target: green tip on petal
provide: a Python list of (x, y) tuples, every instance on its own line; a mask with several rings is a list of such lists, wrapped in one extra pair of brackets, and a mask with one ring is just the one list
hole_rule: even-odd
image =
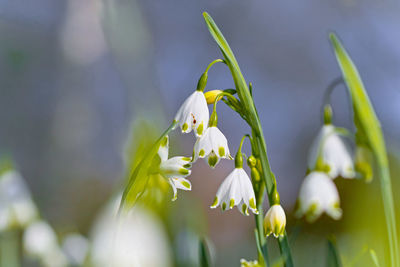
[(227, 206), (228, 205), (224, 202), (223, 201), (221, 208), (222, 206), (222, 210), (225, 211)]
[(189, 157), (182, 157), (183, 162), (184, 161), (186, 161), (190, 162), (191, 160), (191, 158)]
[(184, 175), (188, 175), (189, 174), (189, 170), (188, 170), (184, 168), (180, 168), (179, 171), (180, 174)]
[(243, 214), (245, 214), (247, 217), (249, 215), (248, 210), (248, 208), (246, 204), (243, 204), (242, 206), (242, 210)]
[(165, 136), (162, 141), (160, 145), (160, 146), (165, 147), (168, 143), (168, 136)]
[(199, 156), (202, 157), (206, 156), (205, 155), (205, 153), (204, 149), (201, 149), (199, 152)]
[(218, 197), (215, 197), (212, 206), (211, 204), (211, 208), (215, 208), (217, 206), (218, 202)]
[(256, 209), (255, 199), (253, 198), (252, 197), (249, 201), (249, 204), (252, 209)]
[(211, 167), (215, 167), (216, 163), (217, 165), (218, 157), (214, 155), (210, 155), (208, 159), (208, 163)]
[(181, 183), (185, 188), (190, 189), (191, 187), (190, 183), (186, 181), (181, 181)]
[(203, 133), (204, 128), (203, 123), (204, 122), (201, 122), (197, 129), (197, 133), (198, 135), (202, 135)]
[(232, 208), (234, 207), (235, 203), (234, 199), (230, 199), (230, 202), (229, 207)]
[(189, 163), (182, 166), (187, 169), (191, 167), (192, 165)]
[(219, 147), (219, 156), (222, 157), (225, 155), (225, 148), (223, 147)]
[(188, 124), (186, 123), (185, 122), (182, 126), (182, 131), (186, 131), (188, 128)]

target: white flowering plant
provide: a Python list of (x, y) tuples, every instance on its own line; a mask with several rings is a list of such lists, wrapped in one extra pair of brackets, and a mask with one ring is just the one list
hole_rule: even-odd
[[(173, 194), (172, 200), (176, 200), (179, 195), (178, 189), (189, 191), (193, 188), (190, 181), (191, 167), (202, 157), (212, 169), (222, 160), (234, 160), (234, 168), (221, 184), (212, 203), (211, 208), (221, 207), (223, 211), (231, 209), (236, 206), (241, 213), (247, 216), (252, 212), (255, 217), (255, 235), (258, 257), (256, 261), (241, 260), (242, 266), (268, 266), (272, 263), (269, 258), (267, 246), (267, 236), (275, 237), (279, 245), (282, 263), (286, 266), (294, 266), (286, 230), (286, 215), (280, 201), (280, 197), (277, 187), (277, 179), (271, 169), (267, 155), (267, 149), (263, 131), (254, 101), (252, 84), (247, 82), (229, 45), (214, 21), (208, 14), (204, 13), (205, 22), (210, 32), (220, 49), (224, 58), (212, 61), (201, 75), (196, 88), (183, 103), (178, 110), (171, 124), (153, 145), (144, 154), (139, 164), (134, 167), (123, 193), (119, 209), (119, 214), (127, 212), (144, 196), (148, 195), (149, 185), (160, 179), (170, 184)], [(307, 175), (300, 189), (296, 214), (299, 217), (305, 216), (309, 222), (313, 222), (324, 212), (334, 219), (340, 219), (343, 212), (340, 206), (339, 193), (333, 180), (338, 177), (349, 179), (360, 178), (371, 179), (372, 175), (371, 160), (377, 161), (382, 185), (382, 193), (387, 222), (390, 244), (391, 266), (399, 266), (398, 248), (395, 224), (393, 198), (391, 189), (387, 159), (384, 142), (377, 118), (355, 67), (350, 58), (335, 35), (330, 36), (338, 62), (342, 71), (342, 77), (350, 93), (357, 131), (354, 135), (348, 130), (334, 126), (332, 122), (332, 109), (329, 103), (324, 103), (324, 124), (310, 150)], [(238, 114), (248, 125), (249, 133), (244, 135), (233, 158), (228, 140), (218, 126), (217, 104), (222, 102)], [(169, 157), (169, 133), (179, 128), (182, 134), (193, 132), (196, 139), (192, 155)], [(235, 89), (217, 90), (206, 90), (209, 72), (212, 66), (217, 63), (225, 64), (229, 69), (235, 85)], [(247, 156), (241, 151), (247, 137), (252, 153)], [(344, 138), (355, 140), (356, 154)], [(266, 213), (263, 204), (267, 197), (270, 207)], [(208, 108), (212, 103), (211, 115)], [(329, 89), (328, 94), (333, 90)]]

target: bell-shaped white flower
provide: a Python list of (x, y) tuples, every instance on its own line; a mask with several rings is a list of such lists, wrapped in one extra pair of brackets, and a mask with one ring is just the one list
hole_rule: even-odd
[(32, 199), (28, 188), (20, 174), (13, 170), (9, 170), (0, 176), (0, 231), (14, 226), (21, 227), (26, 227), (36, 219), (38, 215), (37, 208)]
[(196, 90), (186, 99), (178, 111), (175, 117), (175, 121), (177, 121), (183, 133), (190, 133), (193, 129), (196, 136), (201, 136), (207, 127), (209, 120), (209, 111), (204, 93), (200, 90)]
[(340, 205), (340, 201), (338, 191), (333, 181), (329, 177), (326, 173), (322, 172), (315, 171), (308, 174), (305, 178), (301, 186), (298, 199), (298, 205), (296, 215), (299, 217), (305, 215), (307, 220), (311, 222), (316, 220), (324, 211), (331, 217), (336, 220), (341, 218), (342, 212)]
[(241, 147), (243, 143), (243, 138), (238, 151), (235, 157), (235, 168), (225, 179), (220, 186), (216, 194), (216, 196), (212, 205), (211, 208), (215, 208), (220, 205), (223, 211), (227, 209), (232, 209), (235, 205), (241, 213), (247, 216), (249, 215), (248, 209), (250, 209), (254, 214), (258, 214), (258, 209), (257, 211), (256, 204), (255, 195), (251, 180), (243, 168), (243, 157), (241, 151)]
[(199, 158), (207, 158), (207, 161), (210, 167), (215, 167), (219, 162), (221, 158), (226, 158), (231, 159), (230, 152), (228, 146), (227, 140), (223, 133), (215, 126), (210, 126), (206, 131), (203, 136), (197, 139), (194, 148), (194, 162)]
[(317, 137), (314, 141), (310, 149), (310, 152), (308, 160), (308, 166), (310, 170), (321, 170), (326, 171), (331, 178), (335, 178), (339, 176), (346, 178), (355, 178), (356, 175), (350, 147), (343, 140), (339, 134), (335, 131), (335, 127), (331, 124), (325, 124), (321, 129)]
[(24, 248), (28, 255), (38, 258), (42, 262), (43, 266), (61, 267), (68, 266), (67, 261), (65, 256), (60, 248), (58, 244), (57, 237), (54, 231), (51, 226), (47, 223), (43, 221), (36, 221), (29, 226), (24, 233), (23, 240)]
[(272, 234), (276, 237), (283, 236), (285, 231), (286, 221), (286, 216), (284, 211), (281, 205), (279, 204), (275, 204), (270, 207), (270, 208), (266, 214), (265, 218), (264, 219), (264, 230), (267, 237), (271, 234)]
[(191, 174), (191, 157), (183, 157), (179, 156), (168, 159), (169, 139), (167, 135), (161, 144), (159, 149), (158, 154), (161, 160), (159, 167), (159, 171), (162, 176), (168, 179), (168, 181), (172, 188), (174, 196), (172, 200), (176, 200), (177, 196), (177, 189), (186, 190), (191, 190), (191, 185), (190, 181), (184, 178)]

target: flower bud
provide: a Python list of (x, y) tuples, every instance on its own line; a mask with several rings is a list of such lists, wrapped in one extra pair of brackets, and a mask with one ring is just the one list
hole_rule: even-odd
[(284, 211), (281, 205), (277, 204), (276, 204), (271, 206), (271, 207), (268, 211), (264, 219), (264, 230), (267, 237), (271, 234), (272, 234), (277, 238), (284, 235), (286, 223), (286, 216)]
[(247, 159), (247, 163), (250, 168), (255, 167), (257, 162), (257, 159), (252, 155)]
[(219, 95), (224, 92), (221, 90), (210, 90), (212, 91), (208, 91), (204, 93), (207, 103), (208, 104), (214, 104), (218, 95)]

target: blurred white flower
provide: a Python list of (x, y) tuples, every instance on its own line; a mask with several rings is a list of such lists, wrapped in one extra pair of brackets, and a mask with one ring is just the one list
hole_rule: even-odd
[(316, 220), (324, 211), (331, 217), (336, 220), (341, 218), (342, 212), (340, 205), (340, 201), (338, 192), (336, 187), (333, 181), (328, 177), (326, 173), (322, 172), (310, 172), (305, 178), (301, 186), (298, 199), (298, 208), (296, 214), (299, 217), (305, 215), (307, 220), (311, 222)]
[(169, 141), (168, 135), (166, 136), (159, 147), (158, 154), (161, 160), (159, 168), (160, 174), (167, 179), (173, 190), (174, 195), (172, 201), (176, 200), (177, 196), (177, 189), (186, 190), (191, 190), (191, 185), (190, 181), (184, 178), (191, 174), (191, 158), (187, 157), (183, 157), (179, 156), (168, 159)]
[(308, 161), (308, 166), (310, 170), (325, 170), (331, 178), (335, 178), (338, 176), (345, 178), (354, 178), (356, 173), (355, 173), (353, 161), (351, 153), (351, 148), (345, 143), (340, 135), (335, 132), (335, 127), (331, 124), (324, 124), (317, 137), (314, 141), (310, 149)]
[(248, 208), (255, 214), (259, 214), (256, 205), (255, 196), (251, 181), (247, 174), (243, 168), (235, 168), (225, 179), (218, 189), (217, 193), (211, 208), (215, 208), (220, 205), (221, 205), (222, 210), (231, 209), (236, 206), (241, 213), (245, 215), (249, 215)]
[(207, 157), (209, 166), (214, 168), (221, 158), (226, 158), (231, 159), (230, 152), (228, 146), (227, 140), (223, 133), (216, 127), (212, 126), (207, 129), (203, 136), (199, 137), (196, 142), (194, 148), (194, 162), (199, 158), (203, 158)]
[(95, 224), (91, 234), (91, 239), (92, 249), (90, 255), (92, 266), (101, 267), (107, 266), (120, 267), (167, 267), (172, 266), (171, 261), (171, 253), (168, 239), (162, 224), (156, 216), (146, 209), (144, 209), (137, 205), (125, 215), (121, 214), (121, 217), (117, 218), (117, 212), (120, 201), (120, 196), (109, 204), (101, 214)]
[(36, 206), (33, 201), (27, 186), (19, 173), (11, 169), (0, 176), (0, 232), (11, 227), (20, 227), (25, 228), (38, 217), (38, 212)]
[(66, 236), (63, 241), (62, 248), (62, 249), (70, 264), (76, 266), (83, 266), (89, 250), (89, 243), (86, 237), (83, 236), (77, 233), (71, 233)]
[(206, 99), (202, 91), (197, 90), (189, 96), (184, 102), (178, 111), (174, 120), (178, 122), (183, 133), (190, 133), (193, 129), (196, 136), (201, 136), (206, 128), (208, 127), (209, 117), (209, 112)]
[(36, 221), (29, 226), (25, 231), (23, 237), (23, 242), (24, 248), (27, 254), (40, 260), (44, 266), (53, 267), (60, 267), (67, 266), (67, 261), (60, 248), (58, 244), (56, 235), (50, 225), (43, 221)]
[(264, 220), (264, 227), (265, 233), (268, 237), (271, 233), (272, 234), (276, 237), (283, 236), (285, 231), (286, 221), (286, 217), (285, 212), (282, 207), (282, 206), (278, 204), (273, 204), (270, 208), (266, 214)]
[(257, 260), (252, 261), (248, 261), (244, 259), (242, 259), (240, 260), (241, 266), (242, 267), (261, 267), (261, 266), (258, 262)]

